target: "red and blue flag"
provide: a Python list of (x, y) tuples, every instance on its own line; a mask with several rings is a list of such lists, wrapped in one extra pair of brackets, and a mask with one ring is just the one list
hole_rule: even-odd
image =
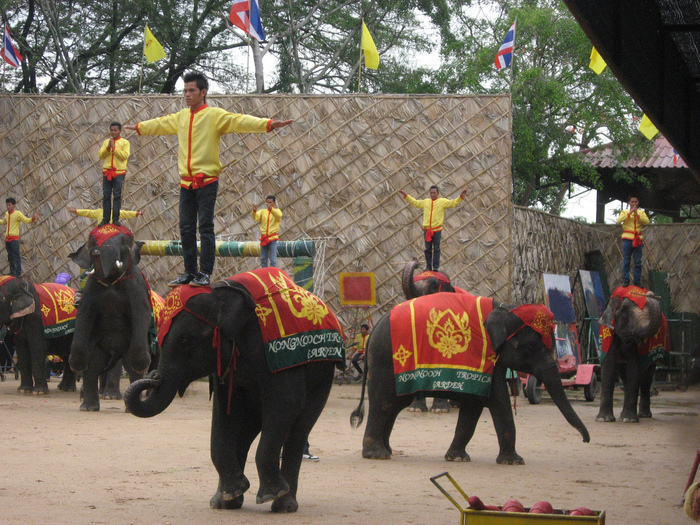
[(513, 54), (516, 25), (516, 21), (514, 21), (505, 38), (504, 41), (496, 55), (495, 62), (496, 69), (506, 68), (511, 66)]
[(0, 54), (4, 59), (7, 63), (14, 67), (18, 67), (23, 59), (13, 44), (11, 39), (7, 25), (5, 25), (3, 44), (0, 50)]
[(231, 23), (252, 37), (259, 41), (265, 41), (265, 36), (261, 21), (258, 0), (234, 0), (230, 13), (230, 19)]

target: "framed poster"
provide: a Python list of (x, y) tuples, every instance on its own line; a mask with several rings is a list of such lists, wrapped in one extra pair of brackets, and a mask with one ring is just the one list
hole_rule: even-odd
[(604, 311), (606, 303), (601, 279), (599, 273), (595, 271), (579, 270), (580, 277), (588, 316), (590, 320), (590, 335), (594, 341), (596, 350), (600, 351), (600, 325), (598, 321)]
[(567, 275), (543, 274), (543, 282), (546, 306), (554, 313), (555, 329), (555, 342), (557, 358), (559, 365), (560, 371), (574, 370), (581, 363), (575, 312), (569, 278)]

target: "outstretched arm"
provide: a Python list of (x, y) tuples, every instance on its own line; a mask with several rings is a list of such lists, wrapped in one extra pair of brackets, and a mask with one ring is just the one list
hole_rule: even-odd
[(274, 120), (271, 120), (268, 126), (270, 130), (277, 129), (287, 126), (293, 123), (295, 121), (293, 120), (286, 120), (282, 121), (276, 120), (272, 119)]

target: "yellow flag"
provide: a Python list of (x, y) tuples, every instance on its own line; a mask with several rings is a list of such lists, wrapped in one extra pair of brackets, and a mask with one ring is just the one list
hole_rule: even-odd
[(648, 117), (644, 114), (641, 122), (639, 127), (639, 131), (649, 140), (652, 140), (658, 132), (658, 130)]
[(602, 73), (606, 66), (606, 62), (604, 60), (597, 51), (595, 47), (593, 47), (591, 52), (590, 59), (589, 68), (593, 70), (598, 75)]
[(144, 34), (144, 53), (148, 64), (159, 60), (166, 57), (166, 54), (162, 46), (153, 35), (146, 24)]
[(372, 37), (363, 20), (362, 22), (362, 27), (361, 48), (364, 52), (365, 60), (365, 67), (372, 69), (377, 69), (380, 61), (379, 54)]

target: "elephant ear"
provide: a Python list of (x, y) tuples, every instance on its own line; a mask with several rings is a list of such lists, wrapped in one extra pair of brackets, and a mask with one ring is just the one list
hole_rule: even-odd
[(500, 347), (505, 343), (505, 341), (521, 327), (523, 323), (518, 317), (510, 312), (510, 308), (505, 305), (498, 305), (494, 301), (494, 308), (485, 321), (484, 325), (489, 335), (493, 348), (498, 352)]
[(87, 246), (87, 244), (83, 244), (76, 252), (69, 254), (69, 258), (74, 262), (80, 267), (84, 269), (88, 269), (91, 266), (92, 262), (90, 259), (89, 252)]
[(609, 328), (614, 329), (614, 322), (615, 314), (619, 308), (621, 299), (613, 296), (609, 299), (605, 309), (602, 315), (599, 320), (599, 324)]
[(141, 249), (145, 244), (145, 242), (141, 241), (134, 241), (134, 244), (131, 250), (132, 250), (131, 259), (133, 263), (137, 265), (140, 263), (141, 253), (140, 254)]
[[(256, 304), (251, 295), (245, 287), (239, 283), (229, 280), (215, 282), (211, 287), (213, 292), (222, 303), (218, 310), (217, 324), (221, 327), (222, 333), (226, 333), (229, 337), (234, 338), (240, 329), (248, 320), (250, 314), (254, 315)], [(236, 304), (233, 300), (234, 295), (240, 298), (243, 303)]]
[(10, 300), (10, 308), (11, 312), (10, 319), (22, 317), (34, 312), (35, 310), (35, 303), (34, 298), (30, 292), (20, 283), (17, 292), (11, 295)]

